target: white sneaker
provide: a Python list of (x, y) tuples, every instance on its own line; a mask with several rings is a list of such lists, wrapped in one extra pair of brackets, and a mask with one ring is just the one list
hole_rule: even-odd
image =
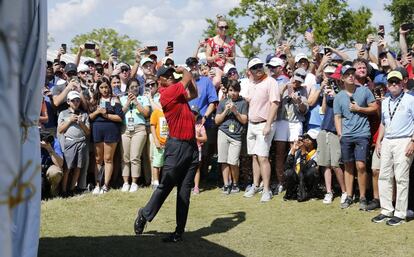
[(324, 198), (323, 201), (324, 204), (331, 204), (333, 200), (333, 196), (332, 192), (327, 192), (329, 193), (326, 193)]
[(100, 187), (99, 186), (95, 186), (95, 187), (92, 192), (93, 195), (96, 195), (100, 194)]
[(129, 192), (136, 192), (138, 189), (138, 185), (136, 183), (132, 183), (130, 187)]
[(121, 190), (123, 192), (128, 192), (130, 189), (130, 185), (128, 183), (124, 183)]
[(343, 204), (347, 198), (347, 194), (345, 191), (343, 194), (342, 192), (341, 199), (340, 203)]
[(260, 201), (263, 202), (267, 202), (271, 200), (272, 198), (272, 192), (270, 191), (263, 191), (262, 196)]
[(109, 188), (104, 185), (104, 186), (101, 187), (99, 194), (106, 194), (109, 190)]
[(253, 197), (258, 191), (258, 187), (257, 189), (255, 185), (252, 185), (244, 194), (243, 196), (248, 198)]
[(279, 184), (277, 187), (278, 194), (280, 194), (285, 190), (282, 184)]

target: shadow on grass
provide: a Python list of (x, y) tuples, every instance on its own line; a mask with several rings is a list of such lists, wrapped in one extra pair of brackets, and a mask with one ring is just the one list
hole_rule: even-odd
[(245, 212), (238, 212), (229, 214), (232, 216), (216, 218), (209, 226), (193, 231), (186, 232), (183, 237), (184, 241), (176, 244), (167, 243), (163, 243), (162, 239), (167, 234), (154, 231), (145, 232), (143, 236), (130, 236), (126, 235), (118, 236), (80, 237), (44, 238), (40, 238), (39, 253), (39, 257), (50, 257), (73, 256), (80, 257), (87, 256), (112, 257), (147, 256), (219, 256), (238, 257), (243, 256), (235, 251), (203, 238), (210, 235), (224, 233), (230, 230), (246, 220), (246, 216)]

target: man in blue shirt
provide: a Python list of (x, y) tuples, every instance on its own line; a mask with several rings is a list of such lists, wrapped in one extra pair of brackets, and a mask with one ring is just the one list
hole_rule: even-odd
[[(199, 71), (198, 60), (193, 57), (188, 57), (185, 64), (189, 67), (197, 86), (198, 93), (198, 97), (190, 101), (189, 104), (191, 106), (196, 106), (200, 109), (200, 114), (202, 117), (202, 123), (206, 129), (207, 135), (207, 142), (203, 146), (202, 153), (201, 170), (201, 174), (207, 174), (208, 168), (211, 162), (212, 157), (217, 151), (217, 134), (218, 130), (214, 122), (214, 117), (212, 117), (213, 112), (215, 112), (216, 106), (218, 103), (218, 99), (216, 90), (211, 80), (207, 77), (201, 76)], [(195, 186), (199, 187), (198, 186), (200, 178), (200, 172), (197, 172), (195, 179)]]
[[(381, 156), (381, 164), (378, 184), (380, 200), (382, 210), (380, 214), (372, 219), (373, 222), (378, 223), (385, 221), (391, 226), (400, 225), (405, 220), (407, 211), (408, 203), (409, 169), (413, 160), (414, 146), (414, 97), (404, 92), (403, 77), (399, 71), (391, 71), (387, 77), (389, 96), (382, 102), (381, 123), (378, 138), (376, 144), (376, 153)], [(394, 209), (393, 202), (393, 192), (394, 176), (396, 183), (396, 203)]]
[(355, 73), (356, 69), (349, 65), (344, 65), (341, 70), (341, 79), (344, 85), (344, 89), (335, 97), (334, 103), (335, 125), (340, 140), (342, 157), (345, 167), (345, 185), (348, 196), (343, 204), (341, 204), (341, 208), (347, 208), (352, 204), (354, 173), (355, 165), (358, 173), (358, 182), (360, 194), (360, 210), (366, 210), (367, 206), (367, 201), (365, 196), (368, 177), (366, 170), (366, 161), (369, 148), (370, 135), (370, 126), (368, 120), (368, 115), (376, 112), (378, 107), (376, 103), (375, 98), (370, 90), (366, 87), (360, 86), (356, 86), (356, 82)]

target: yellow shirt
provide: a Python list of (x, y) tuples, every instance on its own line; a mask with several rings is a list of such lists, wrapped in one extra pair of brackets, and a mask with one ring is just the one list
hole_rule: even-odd
[(157, 109), (152, 112), (150, 119), (150, 125), (155, 127), (156, 131), (156, 135), (155, 135), (159, 141), (161, 145), (165, 145), (168, 135), (168, 131), (169, 131), (167, 122), (163, 113), (162, 110)]

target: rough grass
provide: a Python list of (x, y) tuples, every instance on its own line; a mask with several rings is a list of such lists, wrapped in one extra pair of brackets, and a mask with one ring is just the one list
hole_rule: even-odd
[(281, 196), (274, 197), (272, 201), (262, 204), (258, 195), (250, 199), (243, 198), (242, 193), (226, 196), (217, 189), (209, 190), (191, 198), (191, 206), (184, 241), (178, 244), (166, 244), (161, 242), (161, 238), (175, 229), (175, 189), (171, 194), (152, 223), (148, 224), (143, 236), (136, 237), (133, 232), (133, 224), (137, 208), (144, 205), (150, 197), (151, 189), (147, 188), (134, 193), (123, 193), (118, 190), (112, 190), (108, 194), (96, 197), (89, 194), (68, 199), (58, 199), (42, 202), (42, 207), (39, 256), (57, 257), (62, 256), (194, 256), (362, 256), (414, 256), (414, 222), (410, 222), (397, 227), (390, 227), (383, 224), (374, 224), (369, 220), (379, 212), (360, 212), (356, 205), (346, 210), (340, 210), (338, 197), (332, 205), (325, 205), (320, 201), (311, 201), (300, 203), (294, 201), (284, 202)]

